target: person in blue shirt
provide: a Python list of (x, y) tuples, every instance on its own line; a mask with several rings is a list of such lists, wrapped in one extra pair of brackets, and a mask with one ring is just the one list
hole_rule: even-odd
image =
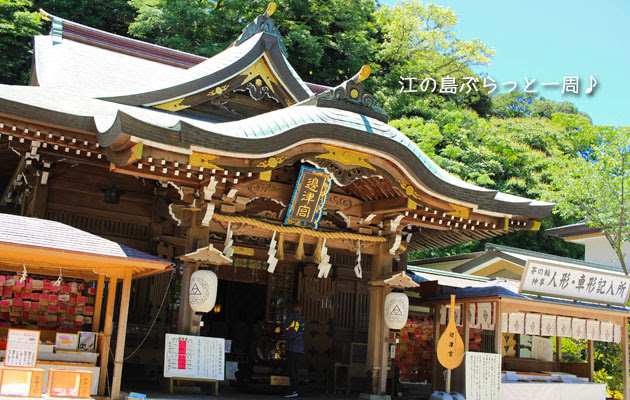
[(304, 325), (303, 318), (301, 314), (302, 310), (302, 305), (296, 301), (292, 301), (289, 305), (289, 311), (286, 319), (282, 327), (282, 331), (286, 341), (286, 355), (290, 386), (290, 391), (283, 397), (287, 398), (299, 396), (297, 390), (299, 376), (298, 371), (299, 360), (304, 351)]

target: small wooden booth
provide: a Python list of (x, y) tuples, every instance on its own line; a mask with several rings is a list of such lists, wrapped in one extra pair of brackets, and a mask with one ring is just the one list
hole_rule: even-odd
[[(433, 315), (433, 321), (425, 323), (433, 328), (432, 334), (417, 337), (424, 339), (427, 354), (437, 347), (437, 342), (445, 328), (448, 312), (446, 308), (451, 295), (455, 295), (461, 311), (455, 313), (456, 323), (463, 339), (466, 352), (497, 353), (502, 354), (500, 366), (501, 379), (499, 399), (524, 399), (545, 394), (552, 396), (561, 393), (563, 397), (552, 398), (591, 399), (607, 397), (605, 384), (591, 384), (594, 374), (593, 342), (599, 341), (620, 343), (623, 354), (623, 369), (628, 372), (628, 343), (627, 326), (629, 310), (622, 305), (627, 302), (628, 276), (619, 274), (540, 262), (528, 262), (520, 283), (503, 280), (488, 281), (481, 287), (454, 288), (436, 287), (431, 282), (421, 283), (419, 290), (423, 299), (411, 298), (411, 305), (426, 307)], [(587, 362), (563, 362), (561, 339), (565, 337), (587, 341)], [(453, 390), (466, 394), (468, 381), (465, 363), (453, 371)], [(443, 390), (442, 371), (433, 354), (430, 362), (432, 370), (426, 378), (432, 382), (433, 390)], [(628, 399), (628, 373), (624, 377), (624, 399)], [(569, 298), (576, 286), (582, 294), (577, 298)]]
[[(119, 397), (122, 372), (131, 283), (132, 279), (169, 270), (172, 263), (118, 244), (114, 242), (58, 222), (6, 214), (0, 214), (0, 269), (2, 285), (2, 304), (0, 308), (3, 313), (0, 323), (0, 336), (6, 336), (9, 328), (17, 328), (41, 331), (41, 340), (53, 343), (58, 332), (73, 334), (84, 329), (98, 333), (98, 355), (79, 352), (53, 353), (51, 345), (39, 347), (37, 367), (56, 367), (62, 363), (72, 368), (90, 370), (98, 384), (98, 394), (102, 396), (105, 390), (115, 306), (119, 307), (118, 328), (114, 358), (114, 371), (109, 395), (113, 400)], [(116, 302), (117, 282), (122, 281), (121, 299)], [(105, 289), (107, 290), (106, 307), (102, 310)], [(65, 285), (75, 288), (66, 290), (73, 295), (58, 294), (66, 291)], [(96, 395), (96, 383), (91, 394)]]

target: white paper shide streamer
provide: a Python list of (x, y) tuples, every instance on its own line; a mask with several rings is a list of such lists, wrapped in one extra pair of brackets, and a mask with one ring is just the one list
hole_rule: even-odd
[(278, 262), (278, 258), (276, 257), (277, 249), (277, 242), (275, 238), (277, 233), (278, 232), (274, 231), (270, 244), (268, 255), (267, 263), (269, 264), (268, 269), (268, 273), (273, 273), (275, 270), (276, 266)]
[(321, 261), (318, 266), (318, 278), (327, 278), (330, 271), (332, 264), (328, 261), (330, 261), (330, 255), (328, 255), (326, 244), (326, 238), (324, 238), (321, 250)]
[(361, 255), (361, 248), (360, 239), (357, 244), (357, 252), (356, 263), (354, 269), (355, 274), (357, 278), (362, 279)]

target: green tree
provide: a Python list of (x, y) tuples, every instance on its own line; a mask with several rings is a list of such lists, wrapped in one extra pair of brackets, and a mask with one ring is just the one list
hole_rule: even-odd
[[(431, 118), (435, 110), (444, 109), (471, 108), (481, 115), (485, 115), (489, 111), (491, 102), (487, 90), (483, 88), (483, 81), (468, 68), (474, 65), (487, 65), (494, 52), (477, 39), (467, 41), (458, 38), (453, 29), (459, 20), (453, 10), (429, 3), (402, 1), (391, 7), (383, 5), (375, 13), (378, 25), (382, 32), (382, 38), (377, 55), (379, 63), (376, 73), (376, 96), (393, 118), (417, 116)], [(414, 93), (399, 93), (401, 87), (408, 88), (408, 80), (403, 78), (417, 78), (413, 83), (413, 89), (417, 89), (423, 79), (432, 79), (427, 90)], [(455, 78), (457, 86), (457, 94), (447, 94), (439, 93), (442, 78)], [(473, 83), (477, 90), (469, 90), (461, 85), (467, 76), (477, 81)]]
[(0, 0), (0, 63), (2, 67), (0, 70), (0, 82), (4, 84), (26, 84), (28, 81), (32, 56), (32, 41), (34, 36), (40, 33), (41, 25), (40, 17), (38, 13), (29, 11), (32, 7), (32, 2), (27, 0)]
[(630, 240), (630, 128), (622, 127), (601, 132), (600, 142), (584, 157), (573, 154), (567, 156), (560, 168), (553, 170), (553, 183), (547, 197), (557, 202), (556, 212), (564, 216), (583, 218), (587, 225), (600, 228), (614, 251), (625, 273), (628, 274), (622, 245)]
[[(286, 0), (278, 2), (278, 8), (273, 17), (276, 26), (284, 37), (284, 43), (291, 63), (300, 75), (306, 80), (322, 84), (336, 85), (355, 74), (363, 64), (373, 64), (376, 48), (376, 28), (373, 14), (376, 8), (375, 0)], [(130, 34), (135, 37), (169, 47), (209, 57), (227, 48), (240, 34), (243, 28), (266, 9), (269, 0), (131, 0), (130, 4), (137, 10), (138, 15), (129, 28)]]
[[(553, 170), (569, 155), (586, 153), (606, 129), (592, 125), (588, 118), (572, 114), (553, 114), (551, 119), (543, 118), (481, 118), (472, 110), (444, 108), (433, 110), (430, 118), (413, 117), (394, 120), (389, 123), (409, 136), (430, 158), (447, 171), (470, 183), (524, 197), (538, 199), (549, 191)], [(483, 241), (479, 241), (412, 254), (412, 258), (423, 258), (483, 250), (484, 242), (489, 242), (576, 258), (581, 258), (584, 253), (583, 247), (545, 236), (544, 229), (577, 221), (577, 219), (555, 215), (542, 221), (541, 231), (520, 231)]]
[(61, 18), (89, 26), (98, 29), (103, 30), (121, 35), (127, 35), (128, 25), (132, 22), (135, 15), (134, 8), (124, 0), (35, 0), (34, 5), (35, 9), (41, 8), (47, 12)]

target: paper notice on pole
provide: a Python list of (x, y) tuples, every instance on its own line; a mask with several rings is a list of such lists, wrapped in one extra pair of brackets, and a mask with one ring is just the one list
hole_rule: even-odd
[(165, 334), (165, 341), (164, 377), (194, 378), (199, 379), (220, 380), (224, 380), (225, 372), (225, 339), (172, 334)]
[(466, 394), (465, 398), (468, 400), (498, 400), (501, 382), (501, 355), (492, 353), (466, 352), (465, 365)]
[(32, 330), (9, 329), (5, 357), (4, 365), (8, 367), (24, 367), (33, 368), (36, 366), (38, 349), (39, 343), (40, 331)]

